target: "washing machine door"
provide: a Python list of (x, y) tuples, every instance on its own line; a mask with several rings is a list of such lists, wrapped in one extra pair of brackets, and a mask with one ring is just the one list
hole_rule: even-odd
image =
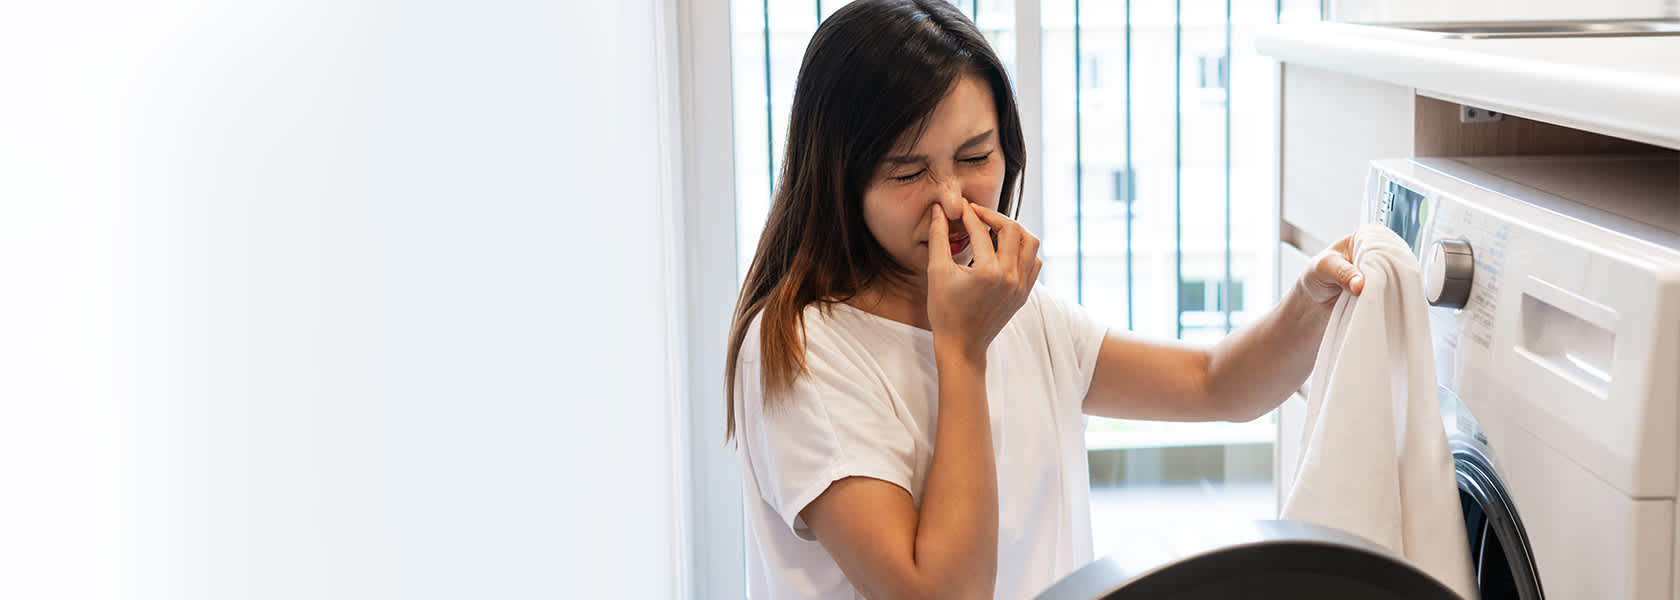
[(1534, 557), (1519, 514), (1499, 475), (1491, 456), (1485, 433), (1463, 402), (1443, 386), (1439, 391), (1443, 421), (1448, 431), (1473, 568), (1482, 600), (1539, 600), (1544, 597)]
[(1070, 574), (1038, 596), (1042, 600), (1186, 600), (1336, 598), (1355, 598), (1371, 600), (1449, 600), (1461, 597), (1412, 564), (1369, 541), (1345, 532), (1300, 521), (1255, 521), (1250, 528), (1236, 528), (1222, 533), (1223, 538), (1198, 540), (1195, 548), (1161, 564), (1126, 564), (1113, 557), (1105, 557)]

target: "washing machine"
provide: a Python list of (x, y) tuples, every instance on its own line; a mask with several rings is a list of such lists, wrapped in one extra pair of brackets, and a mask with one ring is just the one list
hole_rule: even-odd
[(1623, 156), (1542, 156), (1405, 159), (1372, 163), (1366, 214), (1403, 236), (1418, 255), (1425, 276), (1443, 420), (1452, 450), (1475, 571), (1483, 599), (1680, 598), (1676, 556), (1677, 408), (1680, 404), (1680, 160), (1672, 153)]
[[(1452, 449), (1461, 507), (1481, 599), (1680, 599), (1676, 490), (1680, 464), (1680, 234), (1680, 158), (1671, 153), (1622, 156), (1545, 156), (1394, 159), (1371, 163), (1364, 216), (1389, 227), (1410, 244), (1423, 270), (1437, 370), (1440, 413)], [(1451, 598), (1457, 596), (1386, 550), (1342, 532), (1286, 521), (1268, 521), (1152, 565), (1123, 564), (1108, 556), (1070, 575), (1040, 596), (1049, 599), (1364, 597), (1368, 598)]]

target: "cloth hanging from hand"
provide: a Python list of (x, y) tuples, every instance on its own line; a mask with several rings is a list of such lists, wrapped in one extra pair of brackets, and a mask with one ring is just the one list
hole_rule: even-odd
[(1366, 538), (1395, 552), (1467, 599), (1477, 598), (1454, 468), (1438, 406), (1437, 385), (1425, 297), (1417, 261), (1403, 240), (1380, 224), (1366, 224), (1353, 238), (1353, 262), (1366, 281), (1359, 297), (1344, 291), (1333, 309), (1312, 376), (1297, 476), (1279, 516), (1341, 529)]

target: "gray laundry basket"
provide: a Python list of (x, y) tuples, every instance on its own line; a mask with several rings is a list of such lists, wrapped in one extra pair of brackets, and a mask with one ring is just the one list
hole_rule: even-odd
[(1251, 528), (1232, 528), (1225, 537), (1196, 541), (1200, 548), (1163, 563), (1147, 565), (1123, 564), (1109, 556), (1077, 570), (1042, 593), (1039, 600), (1173, 600), (1339, 598), (1370, 600), (1464, 600), (1453, 591), (1400, 557), (1365, 539), (1343, 531), (1296, 521), (1254, 521)]

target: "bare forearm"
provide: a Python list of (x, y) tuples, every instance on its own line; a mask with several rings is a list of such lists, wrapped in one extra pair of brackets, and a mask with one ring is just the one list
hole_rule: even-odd
[(1209, 394), (1209, 402), (1226, 420), (1247, 421), (1265, 414), (1286, 399), (1310, 374), (1331, 312), (1327, 306), (1314, 303), (1297, 283), (1276, 307), (1254, 323), (1231, 334), (1210, 350), (1205, 393)]
[(939, 388), (939, 411), (932, 459), (919, 515), (915, 546), (916, 569), (926, 577), (927, 597), (990, 597), (994, 591), (997, 563), (997, 485), (985, 384), (983, 352), (978, 358), (969, 353), (945, 352), (937, 353)]

